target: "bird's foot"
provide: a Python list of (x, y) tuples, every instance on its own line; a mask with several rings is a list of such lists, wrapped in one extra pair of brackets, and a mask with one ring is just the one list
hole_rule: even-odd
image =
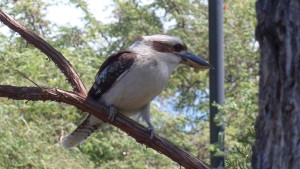
[(151, 142), (156, 134), (155, 129), (152, 127), (148, 127), (147, 129), (149, 133), (150, 131), (150, 137), (149, 138)]
[(109, 109), (109, 113), (108, 120), (110, 121), (114, 121), (117, 113), (117, 109), (114, 107), (110, 107)]

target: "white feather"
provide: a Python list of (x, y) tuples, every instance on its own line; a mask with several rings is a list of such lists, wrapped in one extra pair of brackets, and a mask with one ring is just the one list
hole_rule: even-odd
[[(167, 84), (170, 76), (174, 69), (177, 67), (181, 60), (179, 57), (171, 53), (164, 53), (156, 51), (147, 42), (158, 40), (163, 42), (167, 42), (171, 44), (182, 43), (180, 39), (165, 35), (155, 35), (151, 36), (143, 36), (143, 38), (146, 42), (142, 41), (137, 41), (129, 47), (129, 50), (137, 53), (137, 58), (129, 70), (124, 72), (116, 81), (109, 90), (104, 93), (98, 101), (103, 104), (116, 107), (118, 111), (127, 116), (140, 115), (147, 123), (151, 127), (149, 111), (149, 107), (151, 100), (163, 90)], [(76, 130), (62, 141), (62, 146), (66, 148), (75, 146), (83, 141), (92, 133), (89, 132), (88, 127)], [(92, 117), (87, 125), (102, 123), (102, 121), (93, 116), (89, 116)]]

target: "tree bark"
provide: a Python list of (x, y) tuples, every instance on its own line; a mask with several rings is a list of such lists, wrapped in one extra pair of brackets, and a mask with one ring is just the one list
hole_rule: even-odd
[(62, 102), (73, 106), (83, 111), (90, 113), (103, 121), (111, 124), (125, 132), (132, 137), (136, 139), (136, 141), (165, 155), (182, 166), (188, 169), (209, 169), (209, 166), (189, 153), (156, 134), (152, 140), (149, 140), (150, 134), (146, 128), (133, 120), (119, 113), (118, 113), (113, 122), (108, 120), (109, 110), (107, 107), (99, 104), (91, 98), (87, 98), (87, 92), (81, 80), (75, 70), (66, 58), (45, 41), (37, 35), (23, 26), (2, 10), (0, 10), (0, 21), (16, 32), (17, 32), (26, 40), (40, 50), (49, 57), (49, 59), (53, 61), (61, 72), (65, 75), (72, 87), (74, 92), (65, 91), (60, 89), (37, 87), (19, 87), (3, 85), (0, 85), (0, 97), (4, 97), (17, 100), (46, 101), (51, 101)]
[(257, 169), (300, 169), (300, 0), (258, 0), (256, 4), (257, 19), (258, 23), (256, 29), (256, 37), (259, 43), (261, 49), (260, 64), (259, 99), (259, 114), (255, 125), (256, 135), (256, 141), (253, 147), (252, 168)]

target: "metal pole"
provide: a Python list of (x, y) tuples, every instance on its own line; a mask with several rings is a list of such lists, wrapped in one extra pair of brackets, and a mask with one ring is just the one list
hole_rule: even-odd
[[(221, 150), (224, 150), (224, 136), (223, 132), (224, 130), (223, 126), (219, 126), (215, 123), (214, 119), (216, 115), (219, 111), (217, 107), (213, 105), (214, 103), (223, 105), (224, 101), (224, 48), (223, 43), (224, 45), (223, 24), (223, 0), (209, 0), (209, 43), (209, 60), (210, 64), (214, 66), (215, 69), (210, 70), (209, 74), (210, 80), (209, 79), (210, 97), (210, 143), (218, 145)], [(220, 167), (224, 167), (224, 156), (213, 156), (214, 152), (211, 152), (211, 165), (213, 168)]]

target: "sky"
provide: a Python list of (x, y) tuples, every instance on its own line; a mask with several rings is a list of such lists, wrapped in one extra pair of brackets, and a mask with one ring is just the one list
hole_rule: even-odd
[[(46, 19), (49, 19), (51, 23), (55, 23), (59, 25), (63, 25), (68, 24), (73, 26), (84, 27), (83, 23), (81, 19), (84, 15), (84, 13), (79, 9), (74, 6), (69, 5), (65, 5), (65, 3), (59, 3), (56, 5), (54, 5), (47, 8), (48, 11), (46, 13)], [(100, 21), (105, 24), (105, 23), (109, 23), (114, 20), (110, 17), (112, 13), (113, 8), (112, 4), (112, 0), (84, 0), (86, 1), (88, 5), (88, 9), (92, 12), (96, 19)], [(9, 34), (10, 30), (9, 28), (0, 22), (0, 32), (4, 34)], [(51, 0), (44, 0), (47, 1), (51, 2)], [(14, 17), (11, 13), (10, 15)]]
[[(63, 3), (59, 3), (59, 4), (48, 7), (47, 12), (46, 19), (49, 19), (51, 23), (55, 23), (59, 25), (63, 25), (68, 24), (74, 26), (82, 27), (83, 23), (80, 18), (84, 17), (84, 13), (79, 9), (74, 6), (66, 5)], [(109, 23), (113, 20), (110, 18), (113, 9), (112, 4), (112, 0), (85, 0), (87, 1), (89, 10), (92, 12), (96, 19), (100, 21), (105, 24), (105, 23)], [(9, 32), (9, 27), (5, 26), (0, 22), (0, 32), (4, 33), (5, 34)], [(50, 1), (51, 3), (51, 0), (44, 0), (46, 1)]]
[[(48, 8), (47, 16), (46, 18), (50, 20), (53, 23), (55, 23), (59, 25), (69, 24), (73, 26), (78, 26), (78, 27), (82, 26), (82, 22), (81, 22), (80, 18), (84, 16), (83, 12), (79, 9), (78, 9), (74, 6), (60, 4), (56, 6), (52, 6)], [(113, 4), (112, 0), (85, 0), (87, 1), (89, 10), (92, 12), (96, 19), (100, 21), (105, 24), (112, 22), (113, 20), (112, 16)], [(165, 30), (175, 25), (175, 20), (170, 20), (172, 21), (164, 21), (163, 24)], [(157, 10), (155, 11), (157, 15), (158, 16), (163, 16), (164, 12), (161, 10)], [(141, 1), (144, 5), (153, 2), (152, 0), (141, 0)]]
[[(58, 5), (52, 6), (48, 8), (48, 12), (47, 17), (50, 21), (60, 25), (63, 25), (68, 23), (72, 25), (80, 26), (82, 23), (80, 19), (80, 18), (84, 16), (84, 13), (79, 9), (78, 9), (74, 6), (60, 4)], [(112, 12), (112, 1), (110, 0), (85, 0), (87, 1), (89, 10), (93, 13), (97, 20), (99, 20), (103, 23), (109, 23), (111, 19), (109, 18)]]
[[(46, 19), (50, 20), (51, 23), (55, 23), (59, 25), (63, 25), (68, 24), (74, 26), (82, 27), (84, 23), (80, 20), (84, 15), (84, 13), (79, 9), (74, 6), (68, 5), (64, 5), (67, 3), (57, 3), (57, 5), (54, 5), (47, 8), (48, 11), (46, 13)], [(113, 20), (112, 16), (113, 4), (112, 0), (84, 0), (87, 2), (89, 11), (91, 11), (96, 19), (100, 21), (105, 24), (112, 22)], [(166, 29), (175, 25), (175, 21), (170, 21), (168, 22), (164, 21), (164, 28)], [(9, 32), (9, 29), (5, 26), (1, 26), (1, 23), (0, 26), (0, 32)], [(147, 4), (152, 2), (152, 0), (142, 0), (142, 4)], [(156, 12), (158, 16), (163, 15), (164, 12), (157, 10), (159, 11), (154, 11)], [(51, 0), (44, 0), (47, 1), (51, 2)]]

